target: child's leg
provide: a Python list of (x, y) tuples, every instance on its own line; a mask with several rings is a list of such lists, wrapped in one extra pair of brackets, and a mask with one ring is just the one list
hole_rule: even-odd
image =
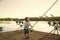
[(24, 29), (24, 38), (26, 38), (26, 29)]
[(29, 30), (28, 29), (24, 29), (24, 36), (25, 38), (29, 38)]
[(24, 39), (26, 36), (26, 34), (24, 34)]
[(29, 39), (29, 30), (27, 28), (27, 33), (26, 35)]
[(27, 37), (29, 38), (30, 37), (28, 32)]

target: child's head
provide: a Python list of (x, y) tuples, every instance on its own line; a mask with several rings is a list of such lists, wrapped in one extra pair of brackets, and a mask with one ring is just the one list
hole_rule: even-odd
[(25, 17), (25, 21), (28, 22), (30, 21), (30, 18), (29, 17)]

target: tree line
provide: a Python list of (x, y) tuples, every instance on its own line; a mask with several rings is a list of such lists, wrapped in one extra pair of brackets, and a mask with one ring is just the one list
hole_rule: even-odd
[[(60, 21), (60, 17), (47, 17), (49, 18), (45, 17), (30, 17), (31, 21), (50, 21), (48, 20), (54, 21), (55, 20)], [(16, 21), (17, 18), (0, 18), (0, 21)], [(20, 19), (19, 17), (18, 20), (19, 21), (24, 21), (24, 18)]]

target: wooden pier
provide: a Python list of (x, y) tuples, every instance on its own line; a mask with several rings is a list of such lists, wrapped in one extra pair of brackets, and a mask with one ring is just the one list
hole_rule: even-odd
[[(32, 32), (30, 32), (30, 38), (26, 40), (60, 40), (60, 35), (53, 34), (55, 35), (51, 34), (42, 32), (34, 31)], [(24, 37), (23, 31), (21, 30), (17, 31), (6, 32), (0, 33), (0, 40), (25, 40)]]

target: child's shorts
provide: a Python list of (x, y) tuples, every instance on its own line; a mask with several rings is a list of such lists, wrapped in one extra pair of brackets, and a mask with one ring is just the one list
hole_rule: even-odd
[(28, 29), (24, 29), (24, 34), (28, 34), (29, 32), (29, 30)]

